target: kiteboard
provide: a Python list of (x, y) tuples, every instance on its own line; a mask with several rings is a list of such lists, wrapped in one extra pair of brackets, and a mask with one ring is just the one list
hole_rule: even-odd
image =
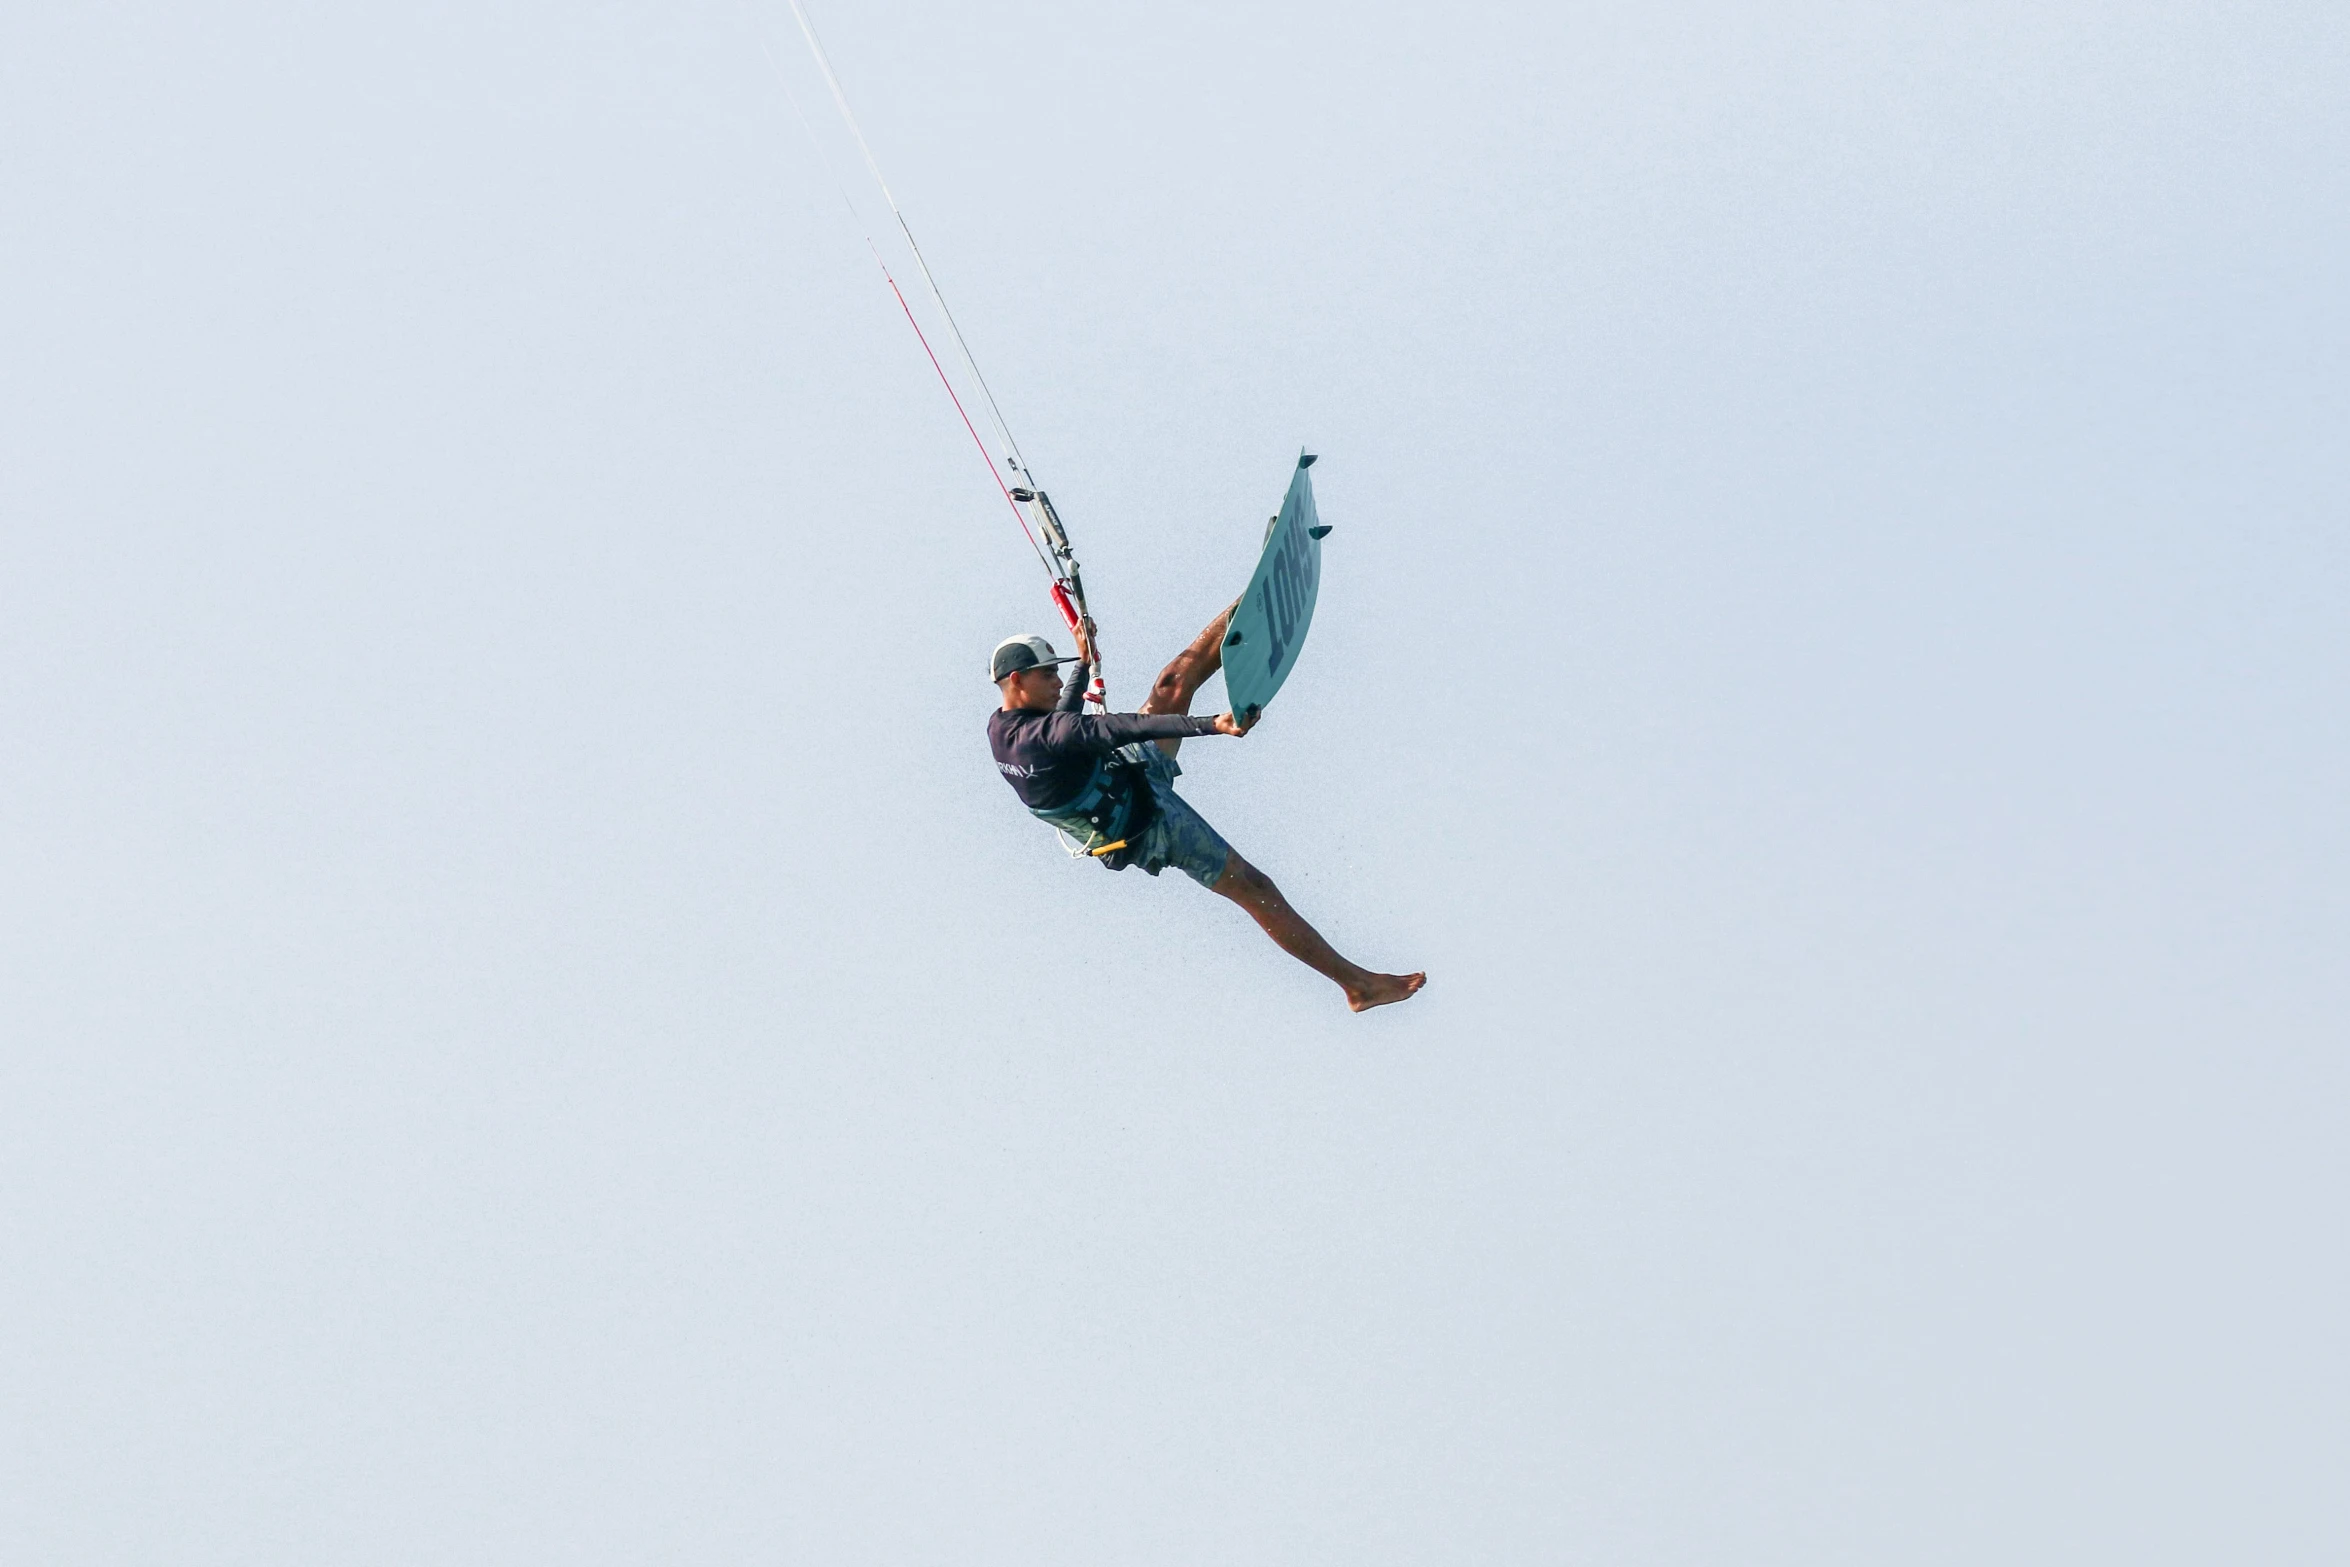
[(1331, 530), (1319, 521), (1308, 470), (1318, 458), (1302, 452), (1281, 509), (1270, 525), (1256, 570), (1233, 616), (1223, 647), (1223, 665), (1231, 711), (1245, 722), (1253, 722), (1273, 698), (1294, 667), (1314, 613), (1320, 576), (1322, 540)]

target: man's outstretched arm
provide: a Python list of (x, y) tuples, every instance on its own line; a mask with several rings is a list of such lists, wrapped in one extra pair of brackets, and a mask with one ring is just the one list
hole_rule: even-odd
[(1071, 664), (1058, 707), (1046, 721), (1045, 736), (1050, 745), (1087, 747), (1104, 753), (1138, 741), (1176, 739), (1218, 734), (1235, 736), (1245, 733), (1245, 727), (1228, 714), (1200, 717), (1176, 713), (1112, 713), (1089, 715), (1081, 711), (1084, 693), (1091, 681), (1091, 665), (1086, 662)]
[(1241, 728), (1226, 715), (1207, 717), (1171, 714), (1087, 714), (1056, 711), (1045, 720), (1045, 743), (1055, 748), (1081, 748), (1106, 753), (1122, 746), (1144, 740), (1175, 739), (1214, 734), (1239, 734)]

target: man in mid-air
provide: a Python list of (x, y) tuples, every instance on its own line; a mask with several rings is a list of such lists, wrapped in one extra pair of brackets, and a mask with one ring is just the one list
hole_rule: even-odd
[[(1341, 957), (1290, 905), (1272, 881), (1235, 852), (1205, 820), (1175, 793), (1176, 754), (1182, 738), (1212, 735), (1241, 736), (1249, 727), (1228, 713), (1204, 719), (1188, 716), (1196, 689), (1221, 667), (1223, 640), (1232, 611), (1228, 608), (1161, 672), (1139, 713), (1086, 715), (1082, 707), (1098, 652), (1083, 630), (1078, 631), (1079, 656), (1063, 659), (1042, 636), (1015, 636), (996, 646), (990, 674), (1002, 693), (1001, 707), (988, 720), (988, 734), (999, 769), (1032, 813), (1074, 838), (1113, 870), (1135, 863), (1154, 876), (1170, 864), (1243, 908), (1283, 949), (1340, 986), (1356, 1012), (1409, 998), (1424, 985), (1425, 974), (1396, 975), (1369, 971)], [(1065, 679), (1056, 670), (1073, 665)]]

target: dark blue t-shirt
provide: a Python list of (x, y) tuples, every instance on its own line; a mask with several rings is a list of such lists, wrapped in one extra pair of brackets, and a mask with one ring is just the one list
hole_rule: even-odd
[(1071, 664), (1058, 706), (1050, 711), (1000, 709), (990, 715), (987, 727), (997, 766), (1023, 802), (1032, 809), (1052, 809), (1077, 797), (1102, 758), (1121, 746), (1144, 740), (1185, 738), (1216, 733), (1214, 718), (1174, 714), (1084, 714), (1081, 706), (1090, 677), (1087, 665)]

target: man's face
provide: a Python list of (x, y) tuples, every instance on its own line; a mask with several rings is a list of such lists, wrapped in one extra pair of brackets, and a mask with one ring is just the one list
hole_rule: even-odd
[(1009, 678), (1006, 684), (1014, 698), (1014, 706), (1026, 709), (1049, 709), (1057, 703), (1063, 685), (1057, 667), (1038, 667), (1023, 671)]

